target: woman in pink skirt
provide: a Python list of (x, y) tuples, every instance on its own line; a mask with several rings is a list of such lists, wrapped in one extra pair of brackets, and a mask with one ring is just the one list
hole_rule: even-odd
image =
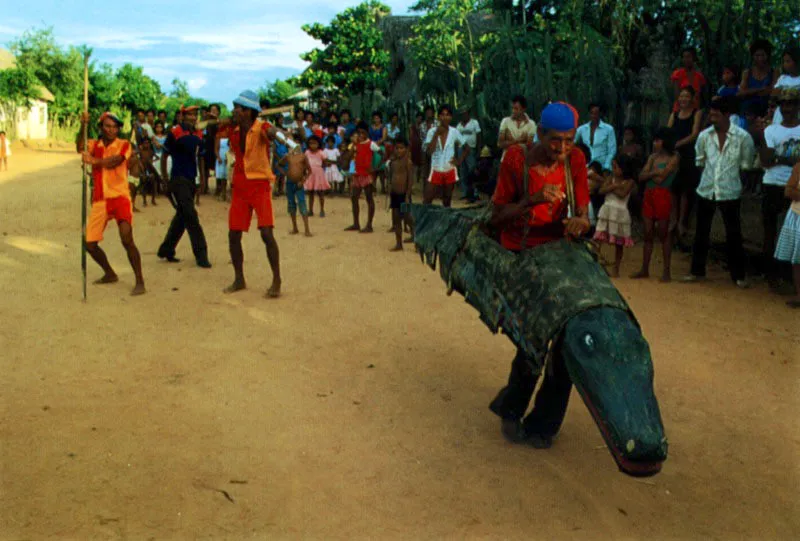
[(331, 188), (325, 174), (324, 167), (325, 154), (321, 148), (321, 142), (318, 136), (312, 136), (307, 140), (308, 148), (305, 153), (311, 169), (311, 172), (304, 185), (305, 190), (309, 195), (309, 217), (314, 215), (313, 209), (314, 207), (315, 194), (318, 194), (320, 203), (320, 217), (325, 217), (324, 204), (324, 193)]

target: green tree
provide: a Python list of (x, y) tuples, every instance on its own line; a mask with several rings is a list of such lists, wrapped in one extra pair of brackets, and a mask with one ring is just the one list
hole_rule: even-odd
[(301, 55), (301, 59), (312, 63), (297, 79), (299, 85), (309, 88), (320, 85), (327, 87), (333, 86), (342, 93), (359, 94), (368, 91), (385, 88), (387, 80), (386, 76), (389, 59), (389, 55), (383, 46), (383, 35), (377, 24), (380, 18), (390, 14), (390, 8), (376, 0), (368, 0), (354, 7), (348, 8), (335, 16), (330, 24), (324, 25), (318, 23), (303, 25), (302, 29), (311, 37), (323, 43), (324, 49), (316, 48)]
[(174, 78), (171, 83), (172, 87), (169, 93), (169, 97), (177, 98), (177, 99), (181, 100), (190, 99), (190, 93), (188, 87), (188, 83), (178, 78)]
[[(413, 35), (408, 41), (414, 63), (418, 67), (419, 75), (423, 78), (431, 70), (452, 74), (455, 79), (457, 98), (472, 95), (475, 79), (481, 65), (481, 55), (486, 39), (482, 39), (474, 27), (486, 14), (479, 11), (484, 3), (478, 0), (421, 0), (411, 7), (412, 11), (425, 12), (412, 28)], [(436, 73), (435, 79), (442, 80), (441, 73)]]
[(44, 28), (25, 31), (18, 39), (10, 41), (10, 49), (15, 56), (19, 68), (30, 71), (55, 97), (55, 102), (49, 106), (51, 120), (60, 118), (65, 119), (75, 118), (82, 110), (83, 96), (83, 58), (78, 48), (72, 47), (65, 50), (56, 43), (52, 28)]
[(291, 96), (299, 92), (301, 89), (294, 85), (289, 80), (284, 81), (276, 79), (275, 81), (269, 82), (258, 90), (260, 99), (268, 99), (272, 105), (281, 105), (290, 101)]
[(5, 106), (15, 107), (20, 106), (27, 107), (32, 100), (40, 97), (40, 83), (36, 78), (31, 71), (17, 67), (0, 70), (0, 107)]
[(161, 101), (162, 93), (159, 84), (151, 78), (144, 74), (142, 67), (126, 63), (117, 70), (116, 77), (121, 89), (120, 105), (126, 109), (132, 112), (139, 108), (149, 109), (157, 107)]

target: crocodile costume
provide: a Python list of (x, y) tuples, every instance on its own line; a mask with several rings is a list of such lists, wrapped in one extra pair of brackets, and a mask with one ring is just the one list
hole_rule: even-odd
[[(434, 269), (438, 260), (440, 273), (450, 290), (462, 293), (467, 302), (479, 311), (481, 320), (495, 333), (502, 330), (518, 348), (515, 370), (523, 363), (535, 376), (546, 370), (557, 381), (550, 393), (563, 393), (566, 380), (566, 397), (574, 384), (590, 412), (621, 471), (631, 475), (652, 475), (659, 471), (667, 453), (667, 443), (657, 402), (653, 390), (653, 368), (648, 345), (631, 310), (584, 243), (564, 239), (515, 253), (504, 248), (484, 232), (485, 209), (455, 209), (426, 205), (408, 205), (415, 222), (415, 243), (424, 261)], [(565, 413), (561, 411), (554, 428), (556, 432)], [(542, 390), (549, 385), (546, 374)], [(567, 374), (557, 375), (565, 369)]]

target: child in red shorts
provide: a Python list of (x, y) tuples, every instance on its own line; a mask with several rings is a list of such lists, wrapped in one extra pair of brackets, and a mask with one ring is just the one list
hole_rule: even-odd
[(669, 227), (672, 207), (672, 199), (671, 186), (679, 167), (679, 156), (674, 149), (674, 137), (670, 129), (662, 128), (656, 132), (653, 142), (653, 151), (639, 177), (639, 182), (646, 182), (642, 212), (645, 230), (642, 268), (630, 278), (649, 278), (649, 269), (656, 229), (663, 251), (663, 267), (662, 282), (669, 282), (671, 278), (671, 255), (672, 241)]

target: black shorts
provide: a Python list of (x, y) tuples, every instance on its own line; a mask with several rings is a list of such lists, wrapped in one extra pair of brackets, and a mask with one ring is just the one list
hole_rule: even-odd
[(390, 209), (396, 209), (401, 210), (401, 206), (406, 200), (406, 194), (402, 194), (390, 193)]

